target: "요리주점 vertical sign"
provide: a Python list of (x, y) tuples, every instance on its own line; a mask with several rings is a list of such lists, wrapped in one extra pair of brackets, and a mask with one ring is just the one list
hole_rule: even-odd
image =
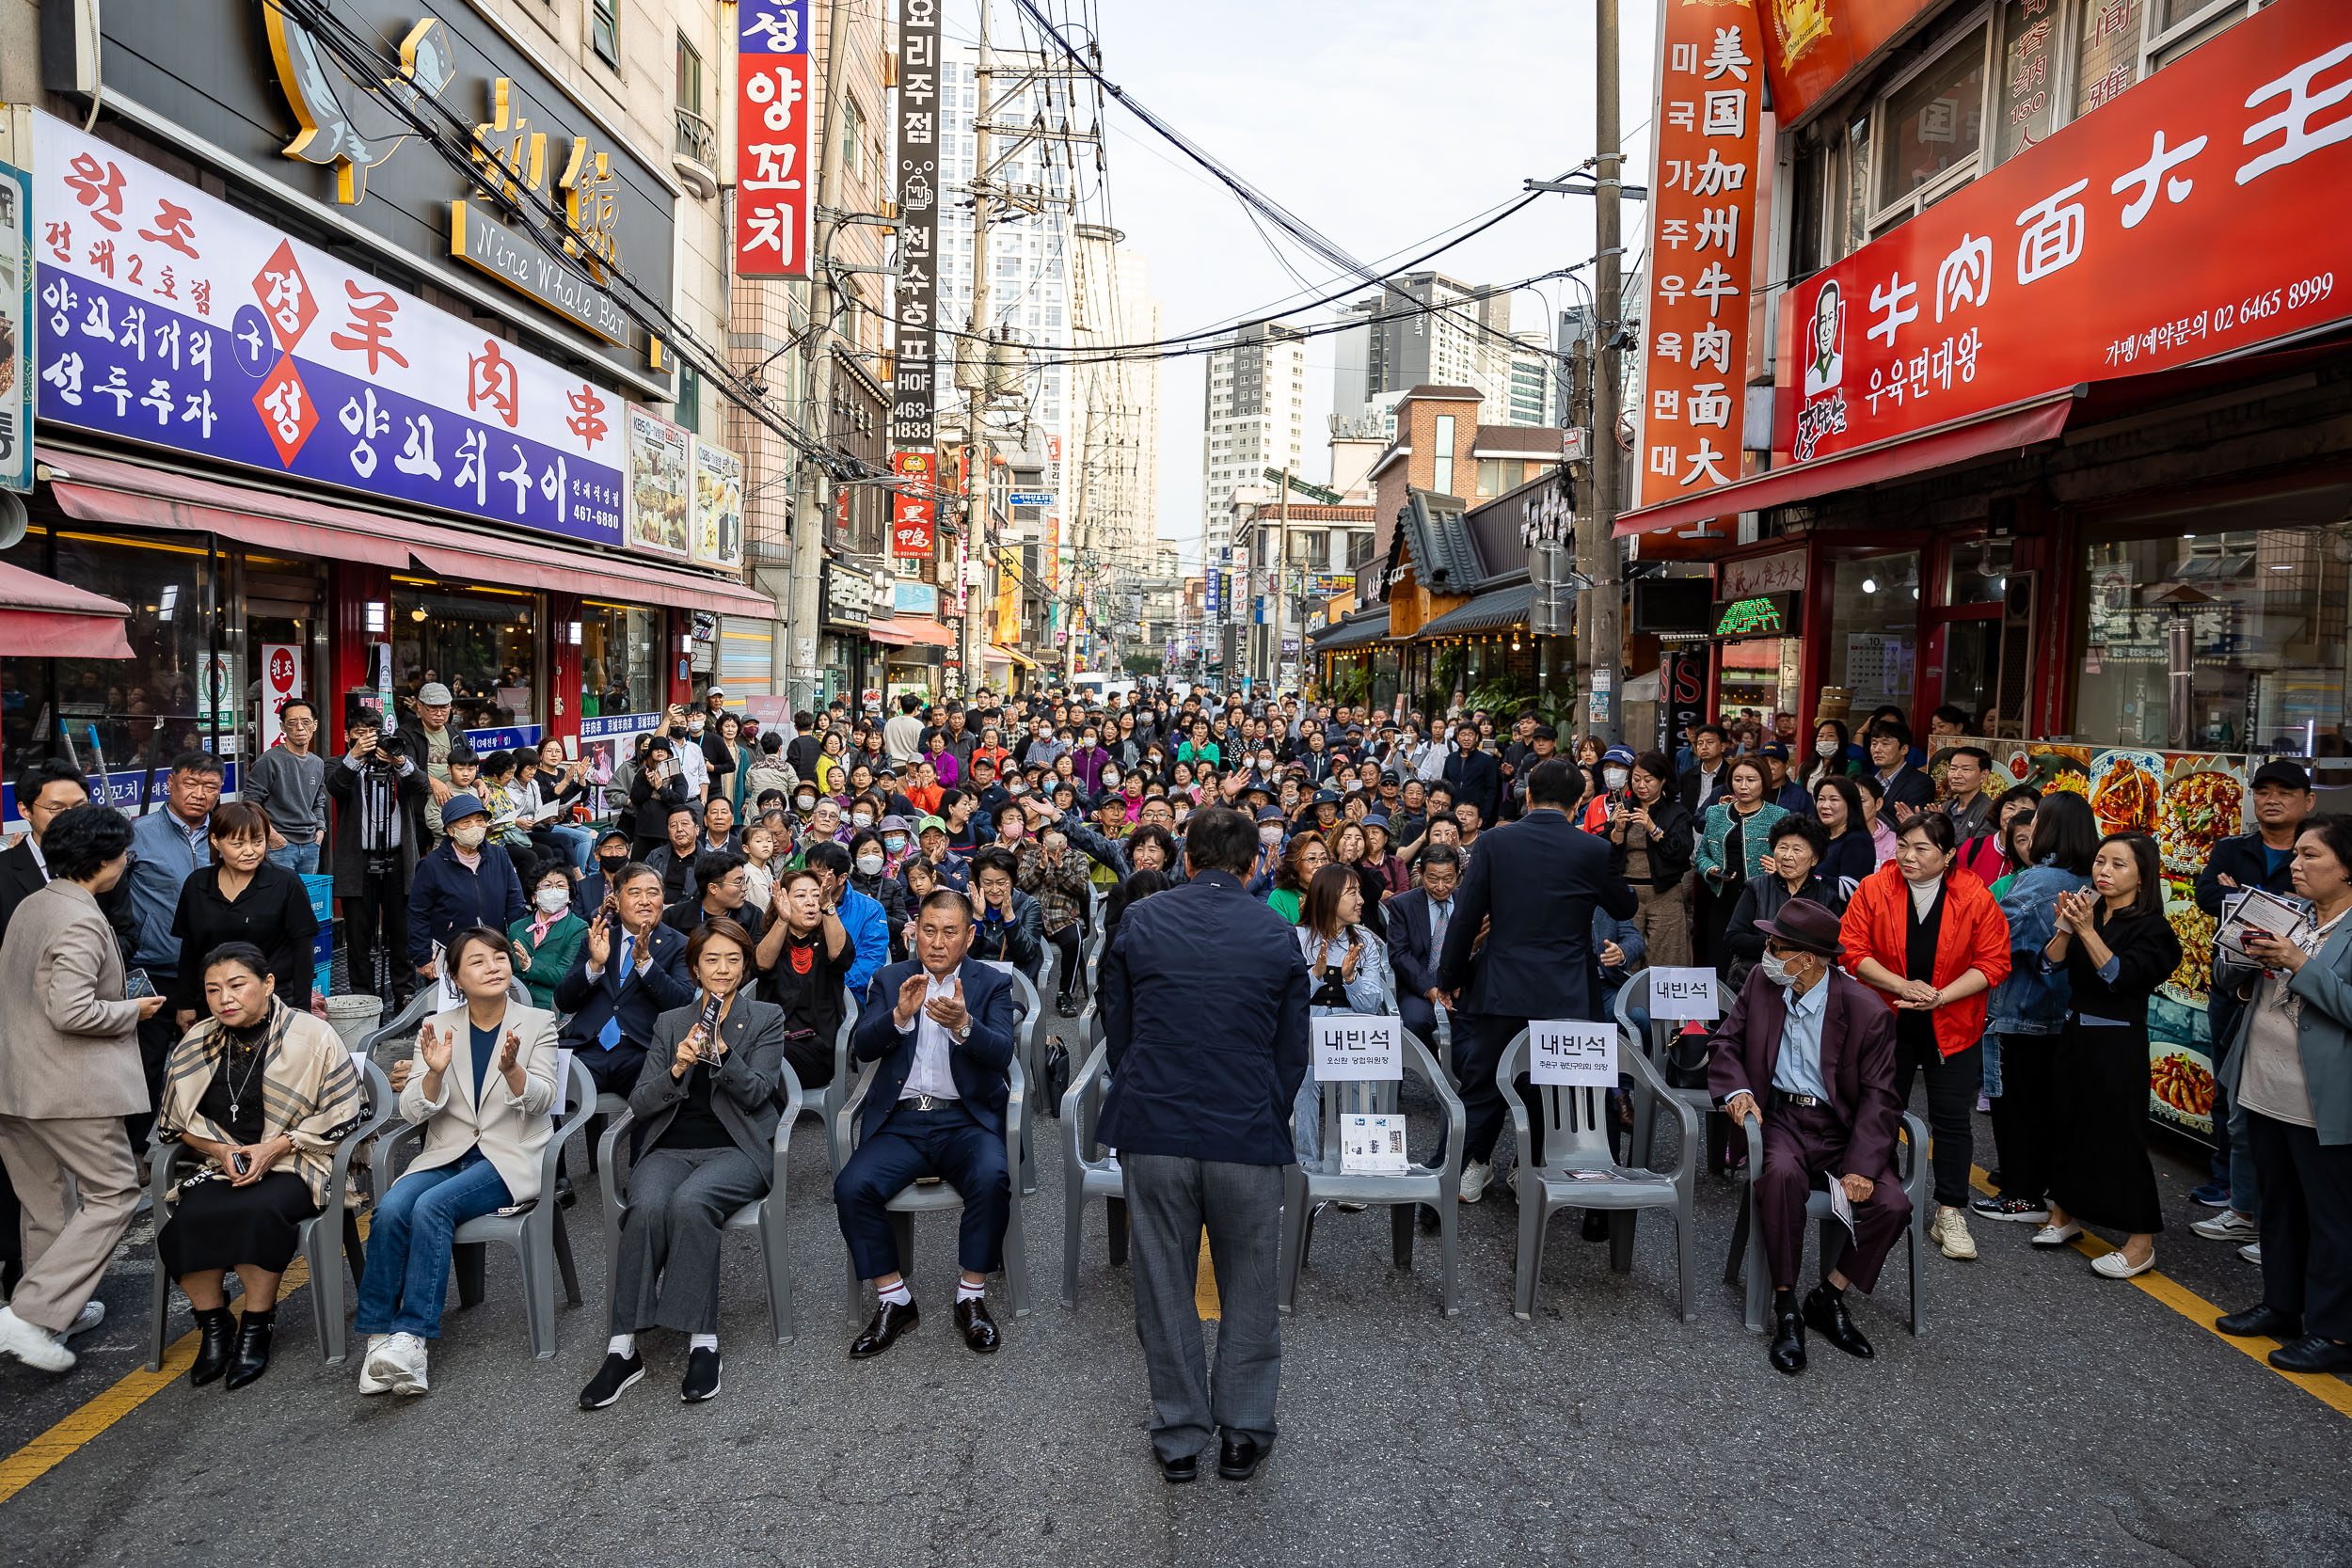
[(621, 404), (613, 395), (340, 261), (48, 115), (35, 113), (33, 133), (40, 418), (67, 426), (602, 546), (622, 542)]
[(1752, 267), (1758, 242), (1756, 217), (1764, 77), (1760, 29), (1749, 0), (1725, 4), (1664, 6), (1661, 19), (1654, 168), (1649, 187), (1653, 227), (1645, 334), (1636, 496), (1640, 506), (1695, 494), (1740, 479)]
[(748, 277), (807, 278), (816, 173), (812, 134), (816, 107), (813, 101), (807, 0), (742, 0), (738, 11), (737, 200), (733, 244), (736, 275)]

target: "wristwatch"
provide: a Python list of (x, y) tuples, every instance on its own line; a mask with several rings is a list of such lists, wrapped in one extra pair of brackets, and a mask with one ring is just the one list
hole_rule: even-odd
[(972, 1023), (968, 1016), (961, 1027), (950, 1032), (951, 1037), (956, 1043), (961, 1044), (967, 1041), (972, 1031)]

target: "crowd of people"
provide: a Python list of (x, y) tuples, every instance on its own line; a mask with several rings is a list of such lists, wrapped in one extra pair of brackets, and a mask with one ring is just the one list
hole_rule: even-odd
[[(2101, 1225), (2125, 1238), (2090, 1266), (2115, 1279), (2149, 1270), (2163, 1220), (2146, 1143), (2150, 997), (2181, 963), (2153, 840), (2102, 832), (2081, 794), (2007, 787), (1956, 710), (1931, 715), (1935, 768), (1899, 709), (1814, 728), (1697, 726), (1673, 753), (1563, 737), (1534, 716), (1216, 697), (1157, 687), (1095, 703), (1061, 695), (801, 712), (763, 731), (723, 701), (671, 708), (606, 781), (548, 746), (477, 756), (431, 683), (397, 724), (353, 723), (341, 755), (317, 755), (315, 714), (297, 700), (232, 802), (208, 752), (177, 759), (162, 808), (133, 820), (97, 806), (68, 764), (37, 763), (17, 785), (28, 832), (0, 858), (0, 979), (39, 1003), (0, 1019), (0, 1156), (10, 1177), (0, 1351), (56, 1370), (97, 1315), (90, 1288), (138, 1201), (137, 1159), (153, 1140), (184, 1144), (199, 1168), (159, 1217), (158, 1247), (204, 1331), (196, 1381), (250, 1382), (267, 1362), (269, 1312), (299, 1224), (324, 1202), (322, 1155), (359, 1119), (360, 1085), (315, 1017), (307, 871), (332, 875), (352, 984), (400, 1008), (423, 986), (447, 988), (394, 1076), (403, 1117), (426, 1128), (421, 1154), (376, 1206), (358, 1311), (365, 1390), (423, 1391), (457, 1224), (542, 1198), (539, 1174), (560, 1048), (636, 1115), (608, 1356), (580, 1403), (607, 1406), (645, 1373), (640, 1335), (685, 1334), (684, 1398), (718, 1392), (716, 1243), (724, 1216), (765, 1193), (782, 1085), (827, 1086), (850, 998), (854, 1060), (881, 1063), (835, 1189), (843, 1236), (878, 1305), (851, 1354), (879, 1355), (918, 1320), (883, 1205), (910, 1180), (946, 1180), (964, 1199), (954, 1319), (971, 1349), (997, 1346), (986, 1298), (1011, 1199), (1002, 1138), (1014, 1017), (999, 962), (1051, 987), (1063, 1018), (1095, 983), (1116, 1065), (1104, 1136), (1128, 1153), (1140, 1313), (1177, 1347), (1152, 1358), (1164, 1464), (1199, 1453), (1206, 1382), (1183, 1354), (1181, 1226), (1209, 1217), (1236, 1379), (1266, 1391), (1236, 1432), (1244, 1468), (1272, 1442), (1273, 1319), (1253, 1317), (1268, 1165), (1320, 1157), (1320, 1106), (1300, 1042), (1313, 1016), (1392, 1012), (1425, 1040), (1445, 1028), (1465, 1106), (1461, 1201), (1484, 1198), (1506, 1110), (1495, 1066), (1531, 1021), (1604, 1018), (1645, 967), (1713, 969), (1724, 1002), (1699, 1072), (1733, 1125), (1732, 1161), (1762, 1140), (1756, 1196), (1775, 1300), (1772, 1365), (1801, 1370), (1807, 1329), (1867, 1355), (1845, 1305), (1911, 1219), (1895, 1166), (1896, 1124), (1918, 1083), (1932, 1132), (1931, 1237), (1947, 1259), (1976, 1258), (1971, 1220), (2027, 1223), (2046, 1249)], [(2197, 886), (2208, 912), (2253, 886), (2300, 901), (2309, 922), (2216, 956), (2217, 1151), (2199, 1235), (2249, 1247), (2264, 1298), (2217, 1326), (2287, 1340), (2272, 1359), (2293, 1370), (2352, 1369), (2352, 820), (2318, 815), (2309, 773), (2275, 758), (2251, 776), (2256, 832), (2220, 842)], [(1804, 1204), (1816, 1182), (1836, 1182), (1855, 1212), (1854, 1247), (1800, 1300)], [(1991, 1116), (1994, 1195), (1971, 1195), (1978, 1113)], [(1079, 959), (1098, 921), (1109, 933), (1099, 982)], [(238, 1275), (246, 1309), (232, 1333), (224, 1275)]]

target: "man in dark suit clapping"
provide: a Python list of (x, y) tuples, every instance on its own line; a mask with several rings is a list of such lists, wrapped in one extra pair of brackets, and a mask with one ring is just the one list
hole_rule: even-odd
[[(1295, 1159), (1289, 1114), (1309, 1065), (1309, 969), (1292, 927), (1242, 885), (1259, 844), (1256, 826), (1242, 812), (1212, 805), (1192, 816), (1184, 851), (1191, 880), (1129, 906), (1101, 960), (1098, 990), (1112, 1076), (1099, 1128), (1100, 1141), (1119, 1150), (1132, 1236), (1136, 1319), (1153, 1402), (1152, 1444), (1168, 1482), (1194, 1481), (1200, 1455), (1221, 1428), (1220, 1476), (1248, 1479), (1274, 1441), (1280, 1353), (1277, 1273), (1283, 1167)], [(1195, 1300), (1200, 1235), (1205, 1227), (1222, 1308), (1213, 1392)]]
[(633, 1089), (660, 1013), (692, 1002), (697, 988), (687, 976), (684, 960), (687, 937), (662, 924), (661, 879), (644, 863), (630, 863), (612, 879), (614, 890), (608, 904), (592, 914), (591, 928), (571, 969), (555, 987), (556, 1007), (567, 1016), (560, 1041), (587, 1068), (600, 1091), (626, 1096)]
[(1636, 912), (1637, 895), (1625, 878), (1611, 874), (1608, 844), (1578, 827), (1568, 814), (1581, 794), (1581, 776), (1569, 761), (1555, 756), (1530, 770), (1528, 812), (1519, 821), (1482, 832), (1471, 849), (1438, 966), (1438, 983), (1456, 1006), (1455, 1068), (1467, 1114), (1461, 1198), (1476, 1202), (1489, 1178), (1492, 1149), (1505, 1119), (1505, 1107), (1494, 1080), (1495, 1069), (1515, 1036), (1533, 1020), (1599, 1020), (1603, 1017), (1591, 982), (1595, 968), (1591, 939), (1595, 904), (1623, 920)]
[(880, 1061), (862, 1103), (862, 1140), (834, 1180), (838, 1220), (859, 1276), (873, 1280), (878, 1298), (875, 1315), (849, 1351), (853, 1359), (880, 1354), (919, 1319), (906, 1284), (887, 1203), (910, 1183), (929, 1176), (947, 1180), (963, 1199), (958, 1249), (962, 1274), (953, 1312), (968, 1348), (985, 1354), (996, 1351), (1000, 1338), (985, 1303), (985, 1276), (1000, 1267), (1011, 1197), (1005, 1128), (1017, 1023), (1009, 978), (969, 957), (974, 929), (973, 907), (965, 895), (941, 888), (925, 898), (914, 922), (914, 959), (885, 966), (874, 974), (850, 1040), (857, 1061)]

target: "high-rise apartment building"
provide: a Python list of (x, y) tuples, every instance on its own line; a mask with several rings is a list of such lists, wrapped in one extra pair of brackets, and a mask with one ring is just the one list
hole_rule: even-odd
[(1306, 340), (1301, 330), (1274, 323), (1246, 328), (1208, 356), (1202, 465), (1203, 544), (1212, 552), (1232, 544), (1233, 493), (1237, 487), (1265, 485), (1264, 470), (1286, 467), (1304, 476)]
[(1350, 325), (1338, 334), (1333, 412), (1342, 419), (1354, 419), (1373, 409), (1391, 418), (1397, 396), (1417, 386), (1436, 384), (1474, 387), (1490, 408), (1509, 408), (1512, 378), (1511, 298), (1509, 293), (1492, 293), (1435, 272), (1403, 274), (1385, 281), (1378, 291), (1351, 302), (1341, 313)]

